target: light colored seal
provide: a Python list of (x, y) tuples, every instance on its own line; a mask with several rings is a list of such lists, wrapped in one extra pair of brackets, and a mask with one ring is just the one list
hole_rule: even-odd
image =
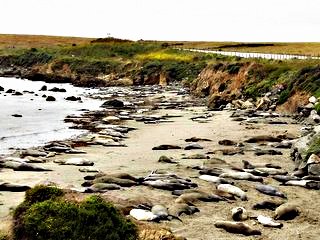
[(248, 215), (246, 210), (244, 209), (246, 208), (240, 207), (236, 207), (231, 210), (232, 214), (232, 219), (235, 221), (243, 221), (248, 219)]
[(273, 221), (272, 218), (261, 215), (258, 215), (257, 220), (259, 223), (266, 227), (271, 227), (280, 228), (284, 225), (282, 223), (278, 223)]
[(275, 214), (274, 219), (279, 220), (291, 220), (298, 216), (300, 213), (300, 211), (296, 205), (288, 204), (284, 204), (280, 206), (275, 210)]
[(244, 223), (240, 222), (222, 221), (218, 221), (213, 225), (218, 228), (222, 228), (226, 230), (227, 232), (241, 234), (248, 236), (251, 235), (261, 235), (261, 231), (254, 229), (250, 226)]
[(218, 185), (217, 189), (234, 195), (238, 197), (242, 200), (247, 200), (247, 196), (245, 192), (239, 188), (235, 186), (228, 184), (222, 184)]
[(132, 209), (129, 214), (131, 215), (129, 216), (131, 216), (137, 220), (142, 221), (152, 221), (156, 219), (157, 217), (158, 216), (154, 214), (150, 211), (142, 209)]
[(250, 173), (246, 172), (227, 172), (229, 173), (224, 173), (219, 176), (219, 177), (224, 178), (231, 178), (237, 180), (243, 180), (254, 181), (263, 182), (263, 178), (258, 176), (256, 176)]

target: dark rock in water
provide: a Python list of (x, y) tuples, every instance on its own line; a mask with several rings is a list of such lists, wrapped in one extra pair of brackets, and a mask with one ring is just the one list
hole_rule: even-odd
[(4, 182), (0, 182), (0, 191), (4, 191), (17, 192), (23, 192), (31, 188), (29, 186), (14, 184)]
[(176, 145), (163, 144), (152, 148), (152, 150), (164, 150), (177, 149), (181, 149), (181, 147)]
[(66, 89), (55, 87), (53, 88), (48, 90), (48, 91), (57, 92), (66, 92)]
[(20, 114), (14, 114), (10, 116), (14, 117), (18, 117), (21, 118), (23, 116)]
[(43, 85), (39, 91), (47, 91), (47, 86), (45, 85)]
[(0, 91), (4, 91), (4, 89), (1, 85), (0, 87)]
[(5, 92), (8, 93), (14, 93), (16, 91), (12, 89), (9, 89)]
[(122, 108), (124, 107), (124, 103), (122, 101), (115, 99), (111, 100), (109, 100), (105, 102), (101, 105), (101, 107), (105, 107), (105, 108), (109, 107), (118, 108)]
[(220, 145), (229, 146), (233, 146), (237, 145), (237, 143), (231, 140), (225, 139), (223, 140), (218, 141), (219, 146)]
[(264, 155), (282, 155), (282, 152), (275, 150), (272, 149), (264, 150), (259, 149), (255, 151), (255, 155), (259, 156)]
[(19, 96), (24, 95), (22, 93), (17, 91), (18, 92), (15, 92), (11, 95), (14, 96)]
[(266, 200), (267, 201), (264, 201), (254, 204), (252, 208), (255, 210), (264, 209), (274, 210), (282, 204), (283, 204), (283, 202), (279, 202)]
[(48, 96), (46, 99), (46, 101), (56, 101), (56, 99), (52, 96)]
[(70, 97), (66, 97), (65, 100), (70, 101), (81, 101), (81, 97), (69, 96)]
[(192, 142), (207, 141), (212, 141), (212, 140), (204, 138), (192, 137), (187, 139), (184, 141), (188, 142)]
[(263, 136), (258, 136), (252, 137), (244, 141), (248, 143), (252, 143), (269, 142), (280, 142), (283, 140), (280, 138), (271, 136), (267, 136), (261, 135)]
[(200, 145), (196, 143), (192, 143), (190, 144), (189, 144), (183, 149), (186, 150), (198, 149), (202, 149), (204, 148)]

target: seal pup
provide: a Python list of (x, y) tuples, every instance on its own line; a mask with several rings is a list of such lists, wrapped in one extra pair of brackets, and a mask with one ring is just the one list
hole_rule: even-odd
[(155, 219), (159, 221), (162, 220), (167, 220), (176, 219), (182, 222), (182, 220), (176, 216), (174, 215), (169, 214), (168, 208), (163, 205), (157, 204), (159, 205), (155, 205), (151, 208), (151, 212), (157, 216), (157, 219)]
[(217, 188), (217, 189), (234, 195), (238, 197), (242, 200), (247, 200), (247, 196), (245, 192), (239, 188), (235, 186), (228, 184), (219, 184)]
[(35, 171), (39, 172), (48, 171), (53, 171), (50, 169), (48, 169), (41, 167), (28, 163), (24, 162), (6, 161), (7, 162), (2, 162), (0, 163), (0, 167), (5, 168), (13, 169), (15, 171)]
[(264, 167), (268, 168), (272, 168), (281, 169), (281, 167), (280, 166), (269, 163), (253, 164), (246, 160), (242, 160), (242, 164), (243, 163), (245, 169), (249, 169), (260, 168), (260, 167), (264, 168)]
[(23, 192), (31, 188), (31, 187), (24, 185), (13, 184), (5, 182), (0, 182), (0, 191), (4, 191), (17, 192)]
[(288, 204), (284, 204), (280, 206), (279, 206), (275, 211), (274, 219), (279, 220), (291, 220), (300, 215), (300, 211), (296, 205)]
[(240, 222), (222, 221), (218, 221), (214, 223), (214, 226), (218, 228), (222, 228), (228, 232), (242, 234), (247, 236), (252, 235), (261, 235), (261, 231), (254, 229), (248, 225), (244, 223)]
[(275, 175), (271, 177), (279, 182), (284, 183), (291, 180), (300, 180), (300, 178), (295, 176), (279, 175)]
[(226, 183), (230, 184), (231, 182), (221, 177), (214, 176), (210, 175), (201, 175), (200, 174), (199, 179), (210, 182), (217, 184)]
[(246, 208), (240, 207), (236, 207), (231, 210), (232, 215), (232, 219), (235, 221), (243, 221), (248, 219), (248, 215), (246, 210), (244, 209)]
[(269, 227), (282, 228), (283, 224), (282, 223), (278, 223), (273, 221), (272, 218), (266, 216), (260, 215), (258, 215), (257, 220), (259, 223), (266, 227)]
[(258, 168), (254, 168), (259, 171), (264, 172), (270, 175), (286, 175), (288, 172), (287, 171), (275, 168), (264, 167), (260, 167)]
[(256, 186), (256, 190), (257, 190), (262, 193), (273, 196), (275, 196), (283, 198), (287, 198), (285, 194), (279, 191), (274, 187), (269, 185), (259, 184), (257, 185)]

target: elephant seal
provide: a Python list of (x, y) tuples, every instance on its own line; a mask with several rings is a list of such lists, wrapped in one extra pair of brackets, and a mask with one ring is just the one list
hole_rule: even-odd
[(171, 215), (168, 210), (168, 208), (162, 205), (155, 205), (151, 208), (151, 212), (157, 216), (157, 219), (155, 220), (167, 220), (176, 219), (180, 221), (182, 220), (175, 215)]
[(105, 192), (109, 190), (118, 190), (122, 188), (118, 185), (113, 183), (96, 183), (92, 185), (92, 186), (87, 189), (86, 190), (87, 194), (89, 192)]
[(279, 175), (275, 175), (271, 177), (279, 182), (284, 183), (291, 180), (300, 180), (300, 178), (295, 176)]
[(320, 183), (319, 181), (307, 180), (291, 180), (286, 182), (285, 181), (284, 185), (296, 186), (305, 187), (305, 188), (319, 190), (320, 188)]
[(297, 206), (290, 204), (284, 204), (280, 206), (279, 206), (275, 211), (274, 219), (279, 220), (291, 220), (300, 215), (300, 211)]
[(234, 195), (238, 197), (242, 200), (247, 200), (247, 196), (245, 192), (239, 188), (235, 186), (228, 184), (222, 184), (218, 185), (217, 189)]
[(250, 173), (244, 172), (227, 172), (229, 173), (224, 173), (219, 176), (221, 178), (231, 178), (237, 180), (245, 180), (252, 181), (263, 182), (263, 178), (262, 177), (256, 176)]
[(212, 194), (200, 193), (195, 192), (193, 193), (185, 193), (179, 196), (175, 201), (177, 203), (181, 203), (192, 204), (203, 201), (204, 202), (216, 202), (226, 200), (221, 197), (217, 195)]
[(269, 163), (255, 164), (253, 164), (246, 160), (242, 160), (242, 162), (244, 166), (245, 169), (249, 169), (260, 168), (260, 167), (265, 168), (263, 167), (272, 168), (281, 169), (281, 167), (280, 166)]
[(232, 219), (235, 221), (243, 221), (248, 219), (248, 215), (246, 210), (244, 209), (246, 208), (240, 207), (236, 207), (231, 210), (232, 215)]
[(259, 171), (264, 172), (270, 175), (286, 175), (288, 172), (287, 171), (275, 168), (263, 167), (261, 168), (254, 168)]
[(142, 221), (152, 221), (156, 219), (157, 217), (158, 216), (154, 214), (150, 211), (142, 209), (132, 209), (129, 214), (131, 215), (129, 216), (131, 216), (137, 220)]
[(210, 175), (201, 175), (200, 174), (199, 179), (210, 182), (217, 184), (226, 183), (231, 184), (232, 182), (228, 180), (221, 177), (214, 176)]
[(218, 221), (214, 223), (215, 227), (220, 228), (222, 228), (228, 232), (233, 233), (242, 234), (247, 236), (254, 235), (261, 235), (261, 231), (254, 229), (248, 225), (244, 223), (240, 222), (222, 221)]
[(134, 181), (127, 179), (123, 179), (111, 176), (106, 175), (95, 179), (91, 181), (84, 182), (82, 185), (83, 186), (90, 186), (97, 183), (109, 183), (116, 184), (122, 187), (130, 187), (138, 184)]
[(266, 227), (271, 227), (280, 228), (284, 225), (282, 223), (278, 223), (273, 221), (272, 218), (261, 215), (258, 215), (257, 220), (259, 223)]
[(260, 185), (256, 185), (256, 190), (257, 190), (262, 193), (273, 196), (275, 196), (283, 198), (287, 198), (285, 194), (279, 191), (274, 187), (269, 185), (259, 184)]
[(48, 171), (53, 171), (50, 169), (48, 169), (31, 164), (24, 162), (7, 161), (5, 162), (0, 163), (0, 165), (2, 168), (6, 168), (13, 169), (15, 171), (35, 171), (39, 172)]
[(31, 188), (31, 187), (23, 185), (13, 184), (5, 182), (0, 182), (0, 191), (4, 191), (17, 192), (23, 192)]
[(54, 162), (59, 164), (62, 165), (67, 165), (84, 166), (93, 166), (94, 164), (93, 162), (84, 158), (69, 158), (71, 159), (63, 160), (54, 160)]
[(189, 204), (183, 203), (176, 203), (169, 207), (168, 211), (170, 215), (177, 216), (181, 216), (182, 214), (191, 215), (195, 213), (200, 211), (197, 207), (188, 205)]
[(274, 210), (278, 207), (283, 204), (283, 202), (279, 202), (268, 200), (264, 201), (263, 201), (259, 203), (254, 204), (252, 208), (253, 209), (257, 210), (261, 209), (265, 209)]

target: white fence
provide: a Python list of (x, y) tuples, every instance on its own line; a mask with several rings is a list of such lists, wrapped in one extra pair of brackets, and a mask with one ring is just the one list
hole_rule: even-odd
[(210, 53), (216, 54), (229, 56), (233, 56), (245, 58), (254, 58), (273, 59), (281, 60), (294, 59), (299, 59), (303, 60), (308, 59), (318, 59), (319, 61), (320, 57), (318, 56), (296, 55), (286, 54), (279, 54), (265, 53), (241, 52), (221, 51), (213, 50), (193, 49), (183, 49), (179, 48), (179, 50), (183, 50), (195, 52)]

